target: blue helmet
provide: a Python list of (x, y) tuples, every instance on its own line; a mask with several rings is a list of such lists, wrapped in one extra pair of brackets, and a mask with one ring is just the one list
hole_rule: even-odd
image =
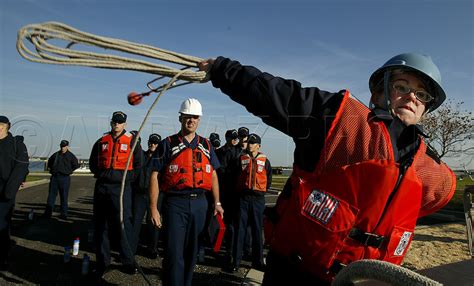
[(405, 53), (393, 57), (389, 60), (372, 74), (369, 80), (369, 87), (372, 93), (376, 86), (384, 77), (385, 72), (398, 68), (414, 71), (424, 76), (424, 79), (430, 81), (430, 92), (434, 98), (427, 108), (429, 108), (428, 113), (438, 108), (443, 103), (446, 98), (446, 95), (441, 85), (441, 75), (439, 70), (430, 57), (425, 55), (413, 53)]

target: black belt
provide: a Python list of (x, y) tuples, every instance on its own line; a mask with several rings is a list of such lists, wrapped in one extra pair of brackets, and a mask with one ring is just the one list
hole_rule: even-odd
[(204, 192), (201, 192), (197, 193), (187, 193), (183, 194), (177, 193), (166, 193), (166, 196), (174, 198), (188, 199), (191, 200), (202, 198), (200, 197), (204, 196)]
[(356, 228), (352, 228), (348, 236), (349, 237), (357, 241), (366, 246), (368, 246), (376, 248), (380, 248), (385, 239), (385, 237), (373, 233), (365, 232), (361, 230)]

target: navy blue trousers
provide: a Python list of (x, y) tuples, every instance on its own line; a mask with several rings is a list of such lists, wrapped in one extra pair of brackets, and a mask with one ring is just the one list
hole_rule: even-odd
[(93, 207), (95, 231), (96, 255), (97, 266), (99, 269), (107, 267), (111, 263), (110, 248), (111, 243), (119, 245), (119, 250), (122, 260), (122, 264), (127, 265), (131, 265), (134, 261), (132, 249), (129, 244), (133, 240), (132, 231), (131, 192), (130, 185), (126, 185), (123, 197), (123, 207), (124, 227), (125, 233), (121, 232), (120, 217), (120, 184), (115, 184), (101, 183), (97, 181), (95, 186)]
[(70, 176), (68, 175), (56, 174), (51, 176), (49, 187), (49, 191), (47, 201), (47, 206), (52, 212), (54, 209), (55, 203), (58, 192), (60, 197), (61, 214), (67, 215), (68, 209), (68, 196), (70, 185)]
[(194, 198), (188, 195), (176, 196), (165, 195), (162, 214), (163, 218), (165, 251), (163, 266), (163, 285), (184, 285), (191, 286), (194, 268), (196, 264), (198, 248), (198, 239), (204, 228), (208, 206), (208, 202), (204, 194)]
[(0, 261), (7, 261), (8, 255), (11, 245), (10, 234), (11, 222), (15, 203), (15, 199), (0, 201)]
[[(149, 209), (149, 193), (135, 193), (133, 199), (133, 228), (132, 232), (134, 237), (131, 243), (133, 253), (136, 253), (138, 245), (140, 240), (140, 236), (143, 219), (147, 213), (150, 214)], [(158, 252), (158, 244), (160, 233), (160, 229), (156, 228), (151, 222), (151, 221), (147, 216), (146, 221), (146, 232), (145, 230), (146, 237), (145, 241), (149, 250), (152, 252)], [(160, 191), (157, 206), (158, 210), (161, 215), (163, 200), (164, 193)]]
[(238, 215), (238, 219), (235, 231), (235, 237), (233, 253), (233, 261), (234, 267), (239, 267), (242, 258), (248, 225), (250, 227), (252, 238), (252, 263), (255, 265), (259, 265), (263, 264), (263, 214), (265, 206), (265, 201), (264, 196), (259, 196), (247, 195), (241, 197), (240, 200)]

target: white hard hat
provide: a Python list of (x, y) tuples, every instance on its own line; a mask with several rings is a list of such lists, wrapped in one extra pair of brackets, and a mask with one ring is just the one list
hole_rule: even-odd
[(197, 99), (193, 98), (189, 98), (182, 102), (179, 112), (180, 114), (193, 115), (202, 116), (202, 107), (200, 103)]

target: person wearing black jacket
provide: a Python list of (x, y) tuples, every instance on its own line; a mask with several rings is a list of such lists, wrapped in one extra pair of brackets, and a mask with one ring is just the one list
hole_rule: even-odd
[(8, 256), (11, 245), (10, 234), (11, 220), (14, 208), (16, 194), (20, 186), (25, 179), (28, 173), (29, 160), (27, 150), (22, 136), (13, 136), (9, 131), (11, 125), (9, 119), (5, 116), (0, 116), (0, 270), (7, 270), (8, 266)]
[(60, 218), (67, 219), (68, 207), (68, 196), (70, 184), (70, 175), (80, 166), (77, 158), (73, 153), (68, 150), (69, 142), (63, 139), (60, 143), (60, 150), (56, 152), (48, 159), (47, 166), (51, 176), (47, 201), (44, 217), (50, 218), (54, 209), (56, 198), (59, 190), (61, 210)]
[(221, 200), (223, 207), (226, 211), (226, 216), (224, 217), (224, 221), (226, 228), (225, 236), (226, 258), (228, 263), (231, 263), (234, 235), (234, 223), (238, 205), (238, 197), (236, 194), (235, 185), (237, 178), (238, 171), (237, 167), (238, 158), (242, 149), (237, 145), (239, 137), (236, 129), (231, 129), (226, 131), (225, 135), (226, 143), (221, 147), (216, 150), (216, 155), (220, 163), (220, 167), (217, 172), (219, 183), (219, 188), (221, 196)]
[[(149, 136), (148, 143), (148, 151), (142, 151), (142, 168), (138, 171), (137, 178), (132, 184), (133, 198), (133, 229), (134, 239), (131, 244), (133, 253), (136, 253), (140, 237), (142, 223), (145, 216), (149, 211), (149, 196), (148, 191), (151, 171), (151, 167), (150, 163), (152, 158), (153, 153), (161, 140), (161, 135), (154, 133)], [(160, 230), (152, 225), (148, 217), (147, 219), (146, 238), (148, 257), (154, 259), (158, 258), (158, 245)], [(161, 192), (157, 204), (159, 212), (160, 210), (161, 212), (162, 198)]]
[[(278, 199), (275, 211), (270, 214), (274, 227), (264, 276), (263, 285), (295, 284), (300, 285), (327, 285), (346, 264), (365, 257), (392, 261), (399, 264), (403, 258), (412, 236), (417, 217), (429, 214), (444, 206), (453, 195), (455, 188), (455, 177), (449, 169), (423, 141), (424, 134), (418, 124), (425, 113), (433, 111), (442, 104), (446, 96), (441, 84), (440, 72), (429, 56), (411, 53), (396, 55), (374, 72), (368, 81), (372, 95), (370, 109), (351, 96), (349, 91), (330, 92), (314, 87), (304, 87), (297, 81), (273, 76), (257, 69), (223, 57), (202, 61), (199, 65), (200, 70), (206, 71), (214, 87), (218, 88), (267, 124), (292, 137), (295, 143), (293, 173)], [(334, 230), (353, 217), (355, 218), (338, 238), (326, 229)], [(356, 216), (348, 210), (347, 205), (353, 205), (360, 213)], [(395, 168), (394, 174), (378, 180), (380, 174), (388, 174)], [(402, 200), (404, 194), (413, 201)], [(397, 231), (404, 223), (405, 231)], [(357, 174), (368, 176), (361, 179)], [(334, 173), (341, 170), (339, 177)], [(353, 172), (344, 172), (345, 168)]]
[(123, 216), (124, 232), (121, 232), (120, 209), (120, 195), (122, 178), (124, 174), (129, 156), (134, 142), (134, 136), (125, 131), (127, 115), (120, 111), (115, 111), (110, 119), (111, 131), (103, 135), (93, 146), (90, 157), (90, 169), (96, 179), (94, 193), (93, 208), (96, 249), (96, 256), (97, 268), (91, 273), (99, 279), (107, 271), (111, 261), (109, 239), (120, 240), (120, 250), (124, 272), (131, 274), (137, 273), (134, 256), (129, 243), (133, 241), (132, 226), (132, 200), (131, 183), (136, 177), (134, 170), (139, 170), (142, 165), (141, 147), (137, 147), (133, 153), (133, 159), (128, 167), (123, 196)]

